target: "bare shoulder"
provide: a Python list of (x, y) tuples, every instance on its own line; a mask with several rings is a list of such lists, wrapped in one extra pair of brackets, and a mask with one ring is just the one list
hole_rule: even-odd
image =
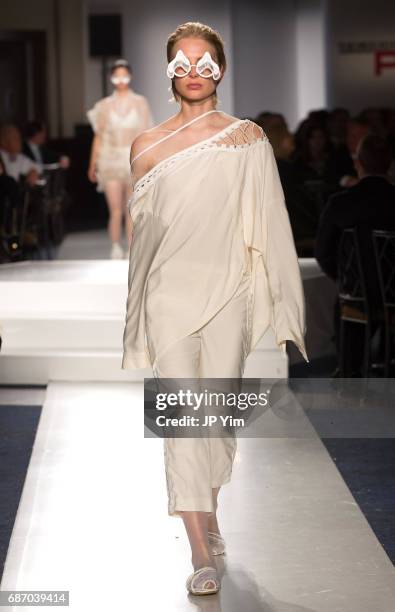
[(145, 148), (154, 143), (158, 140), (163, 133), (160, 136), (160, 134), (149, 129), (142, 132), (133, 140), (131, 148), (130, 156), (130, 160), (131, 160), (141, 153)]

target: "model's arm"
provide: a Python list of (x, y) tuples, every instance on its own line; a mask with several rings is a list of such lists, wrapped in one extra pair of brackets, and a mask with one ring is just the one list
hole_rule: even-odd
[[(149, 152), (138, 157), (137, 161), (133, 161), (135, 157), (141, 153), (152, 141), (152, 136), (146, 134), (146, 132), (143, 132), (136, 137), (132, 143), (130, 154), (131, 183), (133, 191), (136, 183), (149, 169), (150, 160), (149, 156)], [(132, 233), (133, 231), (133, 223), (131, 219), (132, 227)]]
[(97, 182), (96, 170), (97, 158), (98, 154), (101, 144), (101, 138), (99, 134), (95, 134), (92, 142), (90, 158), (89, 166), (88, 171), (88, 177), (91, 182)]
[[(132, 183), (133, 187), (140, 178), (149, 171), (154, 164), (154, 159), (150, 149), (143, 153), (146, 148), (158, 139), (158, 134), (150, 132), (144, 131), (135, 138), (132, 144), (130, 154), (130, 160)], [(139, 157), (135, 159), (137, 155)]]
[(257, 174), (261, 176), (261, 193), (262, 213), (263, 257), (272, 299), (272, 316), (271, 325), (275, 334), (277, 344), (286, 353), (286, 340), (294, 342), (306, 361), (308, 361), (304, 338), (306, 331), (305, 299), (300, 268), (284, 194), (272, 146), (267, 142), (265, 153), (262, 157), (263, 177), (257, 168)]
[(97, 181), (96, 171), (98, 154), (100, 150), (102, 140), (102, 136), (107, 122), (107, 107), (105, 99), (97, 102), (93, 108), (87, 112), (88, 119), (91, 124), (94, 133), (94, 137), (92, 142), (89, 166), (88, 171), (88, 177), (90, 181), (95, 182)]

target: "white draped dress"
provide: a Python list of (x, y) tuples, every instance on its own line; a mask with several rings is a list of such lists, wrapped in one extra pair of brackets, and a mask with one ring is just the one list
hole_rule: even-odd
[[(129, 209), (134, 225), (129, 263), (128, 293), (123, 341), (122, 370), (153, 366), (156, 359), (175, 342), (205, 325), (235, 295), (247, 266), (252, 270), (248, 299), (246, 358), (269, 327), (273, 329), (278, 346), (285, 352), (285, 340), (293, 341), (308, 362), (304, 340), (306, 330), (304, 293), (293, 236), (272, 146), (262, 129), (250, 119), (239, 119), (212, 136), (180, 150), (168, 149), (161, 160), (135, 182)], [(155, 355), (148, 353), (146, 329), (155, 339)]]
[(102, 138), (97, 160), (97, 171), (99, 192), (103, 190), (107, 181), (115, 180), (130, 183), (130, 148), (133, 141), (141, 132), (152, 127), (153, 123), (150, 107), (145, 97), (129, 89), (126, 94), (120, 95), (115, 92), (99, 101), (87, 112), (87, 116), (95, 133)]

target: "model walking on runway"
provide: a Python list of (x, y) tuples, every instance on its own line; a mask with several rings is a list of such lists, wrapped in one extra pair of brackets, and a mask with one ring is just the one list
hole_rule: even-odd
[[(131, 151), (131, 165), (134, 190), (130, 203), (133, 233), (129, 264), (129, 285), (124, 334), (123, 369), (152, 367), (155, 378), (241, 378), (247, 357), (269, 326), (273, 328), (278, 346), (284, 351), (286, 340), (293, 340), (307, 360), (304, 342), (305, 326), (305, 302), (295, 246), (272, 147), (262, 129), (251, 120), (238, 118), (216, 109), (216, 91), (226, 69), (223, 41), (218, 33), (206, 25), (193, 22), (180, 25), (167, 41), (168, 74), (174, 95), (180, 106), (179, 112), (163, 123), (141, 134), (134, 140)], [(236, 447), (234, 437), (165, 438), (164, 446), (169, 515), (182, 517), (191, 546), (193, 571), (187, 582), (187, 589), (194, 594), (215, 593), (221, 588), (214, 557), (225, 552), (225, 542), (218, 524), (216, 512), (220, 488), (230, 480)]]
[[(130, 66), (126, 60), (118, 60), (111, 66), (111, 81), (114, 87), (114, 93), (98, 101), (92, 109), (86, 113), (94, 131), (88, 174), (89, 179), (93, 182), (98, 182), (98, 191), (104, 191), (109, 211), (108, 233), (112, 244), (111, 258), (120, 260), (124, 255), (120, 242), (122, 233), (122, 223), (125, 216), (126, 233), (129, 246), (131, 241), (132, 224), (125, 205), (132, 192), (130, 177), (130, 163), (129, 159), (131, 145), (136, 136), (153, 125), (150, 107), (145, 97), (134, 92), (129, 85), (132, 75)], [(127, 250), (125, 257), (129, 255)]]

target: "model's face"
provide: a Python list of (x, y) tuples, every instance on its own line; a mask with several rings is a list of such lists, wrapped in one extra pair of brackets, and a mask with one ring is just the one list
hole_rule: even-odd
[(115, 89), (119, 91), (123, 91), (128, 89), (131, 79), (131, 75), (127, 69), (123, 67), (119, 67), (112, 73), (111, 78), (112, 83)]
[[(200, 76), (196, 70), (196, 66), (192, 66), (190, 73), (183, 77), (174, 77), (175, 88), (180, 97), (190, 102), (203, 100), (211, 96), (215, 93), (218, 84), (221, 80), (224, 72), (220, 66), (221, 74), (220, 79), (216, 81), (212, 78), (205, 78)], [(192, 65), (197, 63), (207, 50), (215, 62), (218, 62), (216, 51), (214, 46), (206, 41), (198, 38), (184, 38), (178, 41), (173, 47), (171, 61), (176, 55), (178, 50), (181, 49)]]

